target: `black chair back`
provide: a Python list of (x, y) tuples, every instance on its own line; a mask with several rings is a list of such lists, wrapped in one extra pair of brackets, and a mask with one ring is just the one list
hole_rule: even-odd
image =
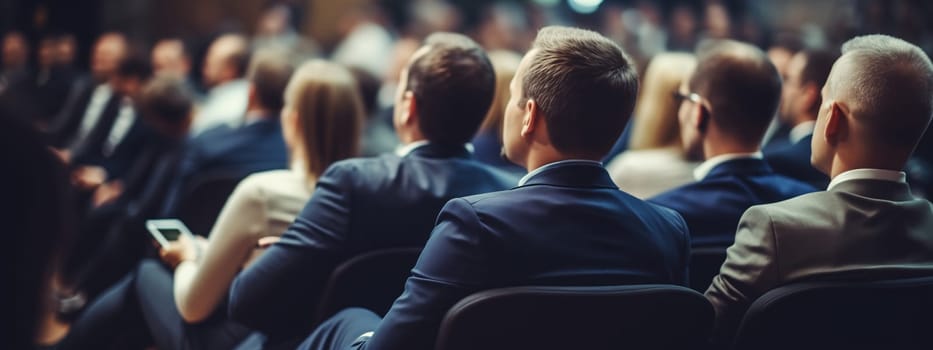
[(192, 185), (182, 191), (183, 195), (181, 199), (177, 213), (179, 218), (193, 233), (206, 236), (208, 235), (228, 198), (236, 188), (242, 177), (226, 174), (205, 174), (192, 181)]
[(403, 292), (405, 283), (421, 252), (421, 247), (395, 248), (368, 252), (352, 258), (342, 263), (332, 272), (324, 289), (316, 312), (315, 325), (320, 324), (341, 310), (348, 307), (362, 307), (384, 316), (394, 302)]
[(436, 350), (497, 349), (687, 349), (704, 348), (713, 322), (713, 308), (702, 295), (685, 287), (669, 285), (629, 285), (594, 287), (519, 287), (489, 290), (474, 294), (462, 300), (449, 310), (439, 328)]
[(865, 348), (888, 349), (933, 349), (933, 277), (916, 278), (870, 282), (811, 282), (792, 284), (775, 289), (765, 294), (753, 303), (742, 320), (734, 342), (734, 349), (860, 349)]
[(728, 247), (720, 247), (711, 246), (707, 247), (695, 247), (691, 249), (691, 258), (689, 268), (689, 286), (693, 289), (702, 293), (709, 287), (714, 277), (719, 273), (720, 269), (726, 258), (726, 251)]

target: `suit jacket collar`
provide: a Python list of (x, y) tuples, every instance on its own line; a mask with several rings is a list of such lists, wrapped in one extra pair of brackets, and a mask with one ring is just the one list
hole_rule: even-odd
[(410, 156), (414, 156), (428, 158), (462, 158), (467, 159), (471, 157), (471, 154), (467, 148), (463, 145), (458, 145), (454, 146), (450, 145), (445, 145), (433, 143), (427, 143), (412, 150), (406, 155), (402, 157)]
[(854, 179), (839, 183), (827, 192), (844, 192), (870, 198), (893, 201), (909, 201), (915, 199), (913, 196), (907, 183), (881, 180), (867, 179)]
[(752, 158), (742, 158), (740, 159), (728, 160), (714, 167), (704, 178), (704, 180), (718, 177), (722, 177), (734, 175), (765, 175), (773, 173), (773, 171), (767, 163), (762, 159)]
[(579, 162), (566, 162), (568, 163), (556, 164), (533, 175), (520, 187), (539, 185), (549, 185), (567, 187), (598, 188), (619, 189), (612, 180), (605, 168), (597, 163)]

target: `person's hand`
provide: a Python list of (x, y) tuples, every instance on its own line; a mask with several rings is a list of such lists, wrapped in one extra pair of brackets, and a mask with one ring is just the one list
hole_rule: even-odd
[(160, 256), (162, 260), (174, 269), (176, 267), (182, 262), (187, 261), (193, 261), (197, 260), (199, 253), (199, 246), (200, 244), (197, 237), (193, 238), (183, 234), (175, 241), (171, 241), (167, 246), (160, 248)]
[(83, 166), (76, 169), (72, 172), (72, 182), (77, 186), (83, 189), (92, 189), (106, 182), (107, 174), (106, 170), (101, 167), (93, 166)]
[(281, 239), (279, 236), (266, 236), (268, 237), (263, 237), (258, 240), (257, 245), (258, 248), (263, 249), (267, 248), (277, 242)]
[(121, 181), (117, 180), (118, 181), (107, 182), (99, 186), (94, 192), (92, 200), (94, 207), (99, 207), (114, 201), (123, 193), (123, 185)]

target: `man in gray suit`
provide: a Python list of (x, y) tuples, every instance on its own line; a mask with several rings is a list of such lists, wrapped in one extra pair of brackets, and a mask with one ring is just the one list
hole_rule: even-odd
[(828, 80), (822, 90), (822, 102), (812, 140), (812, 164), (832, 179), (826, 191), (808, 194), (777, 203), (750, 207), (739, 222), (735, 243), (728, 250), (728, 257), (706, 294), (716, 311), (718, 340), (728, 339), (751, 302), (769, 290), (802, 279), (872, 279), (933, 274), (933, 205), (928, 201), (913, 197), (902, 170), (933, 116), (933, 63), (919, 48), (902, 40), (882, 35), (870, 35), (852, 39), (842, 46), (843, 55), (835, 62)]

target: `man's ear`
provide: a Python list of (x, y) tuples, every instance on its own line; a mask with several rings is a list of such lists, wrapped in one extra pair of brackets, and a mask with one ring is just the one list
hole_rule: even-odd
[(255, 105), (258, 101), (258, 94), (254, 85), (250, 84), (248, 87), (248, 104), (253, 105)]
[(537, 128), (537, 124), (541, 121), (542, 117), (535, 101), (529, 98), (524, 105), (524, 110), (522, 122), (521, 135), (523, 138), (531, 136)]
[(828, 108), (826, 124), (823, 135), (829, 145), (834, 145), (843, 140), (845, 140), (848, 130), (848, 123), (847, 119), (849, 112), (847, 107), (837, 101), (831, 101)]
[(401, 101), (402, 105), (401, 116), (401, 120), (400, 121), (402, 125), (409, 125), (412, 123), (417, 122), (418, 115), (417, 110), (417, 100), (414, 95), (412, 91), (407, 91), (403, 93)]

